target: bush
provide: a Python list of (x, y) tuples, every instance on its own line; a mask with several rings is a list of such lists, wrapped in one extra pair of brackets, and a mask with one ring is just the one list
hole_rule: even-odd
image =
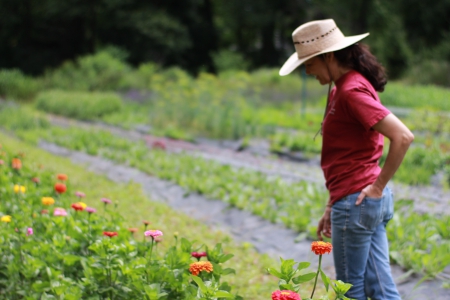
[(414, 64), (409, 70), (406, 76), (407, 81), (413, 84), (431, 84), (443, 86), (450, 87), (450, 62), (442, 60), (424, 60), (417, 64)]
[(125, 83), (124, 79), (131, 69), (128, 65), (108, 52), (103, 51), (95, 54), (82, 57), (73, 62), (67, 62), (57, 69), (49, 72), (45, 76), (46, 88), (68, 90), (93, 91), (109, 91), (118, 89), (124, 87)]
[(41, 110), (52, 113), (82, 120), (92, 120), (97, 119), (105, 115), (117, 112), (121, 110), (122, 104), (121, 98), (113, 93), (106, 93), (94, 92), (90, 93), (86, 92), (69, 92), (54, 90), (40, 93), (36, 100), (36, 107)]
[(227, 50), (220, 50), (212, 55), (213, 61), (216, 68), (218, 72), (221, 72), (229, 70), (247, 70), (249, 66), (249, 62), (245, 60), (243, 56), (235, 51)]
[(28, 76), (24, 75), (21, 71), (16, 69), (9, 70), (3, 69), (5, 70), (0, 70), (0, 96), (8, 99), (19, 100), (30, 100), (36, 95), (39, 90), (39, 86), (38, 82), (34, 79)]

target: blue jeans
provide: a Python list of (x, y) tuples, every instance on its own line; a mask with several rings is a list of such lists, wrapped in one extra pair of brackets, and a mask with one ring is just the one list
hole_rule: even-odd
[(353, 285), (346, 295), (347, 297), (359, 300), (365, 300), (369, 297), (373, 300), (392, 300), (401, 299), (392, 277), (389, 260), (389, 249), (385, 226), (393, 216), (393, 196), (391, 191), (387, 186), (383, 192), (382, 198), (372, 198), (366, 197), (359, 206), (355, 205), (359, 192), (345, 197), (334, 204), (331, 213), (332, 235), (333, 253), (337, 279)]

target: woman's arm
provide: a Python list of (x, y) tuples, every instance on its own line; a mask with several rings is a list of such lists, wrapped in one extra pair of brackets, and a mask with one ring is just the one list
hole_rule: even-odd
[(369, 185), (363, 189), (356, 202), (358, 206), (363, 200), (365, 196), (380, 198), (384, 188), (395, 173), (400, 165), (410, 145), (414, 139), (414, 136), (411, 132), (397, 117), (392, 114), (390, 114), (373, 126), (373, 129), (385, 136), (390, 140), (390, 144), (388, 154), (382, 170), (377, 179), (373, 184)]

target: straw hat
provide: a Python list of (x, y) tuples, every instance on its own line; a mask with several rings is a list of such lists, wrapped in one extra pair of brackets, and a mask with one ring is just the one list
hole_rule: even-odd
[(292, 35), (296, 52), (289, 57), (278, 73), (282, 76), (287, 75), (304, 62), (313, 57), (325, 53), (336, 51), (347, 47), (359, 41), (369, 35), (369, 33), (353, 36), (345, 37), (336, 25), (333, 19), (322, 20), (309, 22), (302, 25), (295, 30)]

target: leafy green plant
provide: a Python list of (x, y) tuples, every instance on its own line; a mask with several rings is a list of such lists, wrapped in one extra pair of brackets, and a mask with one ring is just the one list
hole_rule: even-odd
[(41, 88), (38, 80), (28, 76), (24, 75), (20, 70), (14, 69), (2, 69), (0, 72), (0, 96), (9, 100), (28, 101), (34, 98)]
[(311, 280), (314, 279), (314, 284), (312, 290), (311, 296), (307, 298), (300, 298), (306, 300), (313, 299), (316, 290), (319, 273), (327, 293), (319, 299), (330, 299), (328, 295), (330, 285), (334, 291), (335, 295), (334, 299), (349, 300), (345, 295), (352, 285), (338, 280), (332, 280), (325, 274), (321, 268), (322, 255), (331, 252), (332, 248), (330, 243), (318, 241), (320, 242), (312, 242), (312, 251), (319, 256), (319, 264), (316, 272), (305, 273), (301, 270), (307, 269), (311, 264), (308, 262), (296, 262), (292, 259), (285, 260), (280, 257), (281, 263), (280, 270), (273, 268), (268, 268), (268, 272), (278, 278), (279, 278), (279, 290), (274, 292), (272, 295), (272, 299), (279, 299), (279, 295), (282, 294), (288, 295), (290, 299), (300, 299), (299, 293), (301, 289), (302, 284)]

